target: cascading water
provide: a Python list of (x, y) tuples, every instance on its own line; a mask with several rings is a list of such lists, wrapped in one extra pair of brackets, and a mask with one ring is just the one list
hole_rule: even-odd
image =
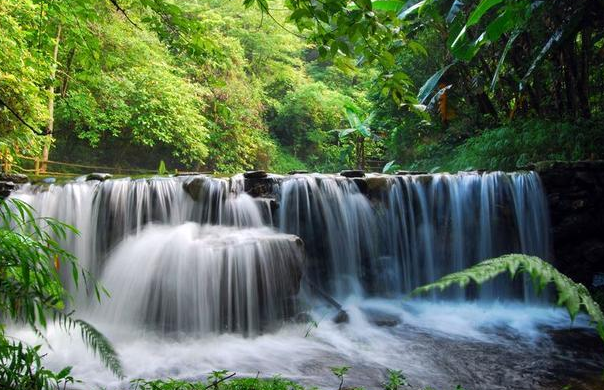
[[(505, 174), (497, 172), (483, 174), (469, 173), (387, 177), (377, 175), (367, 179), (367, 185), (377, 187), (371, 199), (362, 193), (354, 180), (318, 175), (294, 177), (284, 181), (281, 192), (280, 227), (282, 231), (300, 236), (305, 243), (309, 259), (309, 272), (314, 281), (341, 297), (362, 292), (389, 294), (407, 292), (446, 274), (463, 269), (481, 260), (507, 253), (526, 253), (549, 259), (548, 221), (547, 206), (538, 176), (534, 173)], [(490, 298), (506, 298), (515, 294), (503, 286), (483, 288), (482, 294)]]
[[(475, 346), (481, 343), (497, 357), (497, 370), (505, 369), (500, 355), (515, 363), (536, 358), (531, 345), (541, 323), (557, 329), (568, 325), (559, 311), (535, 307), (525, 311), (509, 298), (535, 299), (521, 280), (510, 287), (508, 281), (497, 281), (477, 291), (453, 291), (438, 297), (455, 300), (403, 303), (400, 296), (418, 286), (492, 256), (514, 252), (528, 253), (550, 260), (547, 205), (538, 175), (530, 172), (507, 174), (495, 172), (393, 176), (373, 174), (361, 179), (316, 174), (269, 177), (266, 198), (247, 195), (247, 183), (242, 174), (226, 180), (204, 176), (72, 182), (48, 187), (25, 185), (12, 195), (31, 203), (41, 215), (54, 217), (76, 227), (81, 234), (62, 243), (112, 294), (100, 303), (80, 292), (74, 309), (110, 335), (125, 363), (129, 377), (197, 377), (214, 369), (229, 369), (244, 374), (281, 374), (317, 385), (330, 385), (328, 366), (349, 365), (362, 368), (355, 381), (368, 388), (378, 387), (382, 368), (402, 368), (420, 384), (450, 387), (453, 382), (494, 389), (498, 379), (489, 379), (489, 356), (472, 364), (475, 375), (458, 376), (463, 371), (457, 351), (470, 360), (483, 352)], [(55, 349), (47, 358), (52, 369), (76, 363), (75, 374), (107, 388), (123, 388), (123, 384), (102, 371), (81, 345), (53, 333), (49, 335)], [(322, 319), (335, 313), (311, 292), (316, 287), (336, 297), (350, 313), (350, 325), (337, 325)], [(289, 322), (304, 307), (319, 325), (314, 332), (306, 325)], [(513, 380), (507, 389), (544, 388)], [(557, 347), (551, 345), (543, 366), (554, 364)], [(303, 273), (314, 287), (298, 293)], [(513, 346), (497, 332), (503, 327), (512, 334)], [(546, 368), (543, 383), (553, 383), (550, 377), (556, 368)], [(454, 358), (445, 359), (440, 349), (445, 347)], [(389, 328), (375, 327), (375, 323), (388, 324)], [(518, 342), (528, 330), (530, 337)]]
[(103, 284), (113, 295), (108, 301), (97, 305), (92, 313), (106, 320), (140, 328), (150, 328), (163, 333), (176, 332), (192, 332), (198, 334), (226, 331), (254, 334), (291, 315), (294, 311), (293, 296), (297, 294), (302, 269), (301, 242), (294, 236), (278, 234), (267, 228), (237, 229), (230, 227), (217, 227), (203, 226), (190, 222), (176, 227), (150, 226), (137, 236), (131, 236), (118, 246), (107, 263), (103, 275)]

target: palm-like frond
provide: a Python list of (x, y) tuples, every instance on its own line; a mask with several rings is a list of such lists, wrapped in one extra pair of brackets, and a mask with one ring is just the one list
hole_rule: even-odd
[(453, 285), (464, 287), (471, 282), (481, 284), (503, 273), (508, 272), (512, 278), (519, 273), (528, 273), (539, 291), (542, 291), (547, 284), (554, 283), (558, 296), (557, 304), (566, 308), (572, 320), (581, 310), (589, 315), (596, 326), (600, 338), (604, 341), (604, 316), (600, 307), (594, 300), (585, 286), (572, 280), (560, 272), (549, 263), (537, 257), (518, 254), (511, 254), (483, 261), (476, 265), (465, 270), (447, 275), (432, 283), (420, 287), (411, 292), (411, 295), (417, 295), (429, 292), (433, 290), (443, 290)]

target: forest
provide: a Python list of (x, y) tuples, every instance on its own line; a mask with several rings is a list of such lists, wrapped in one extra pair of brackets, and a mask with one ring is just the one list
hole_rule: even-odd
[(324, 172), (359, 167), (377, 171), (400, 168), (420, 170), (513, 169), (539, 160), (590, 159), (603, 157), (602, 112), (604, 77), (603, 5), (601, 1), (496, 1), (479, 3), (456, 1), (361, 1), (287, 2), (247, 1), (127, 1), (3, 1), (0, 10), (3, 54), (0, 59), (2, 155), (7, 164), (31, 166), (31, 161), (19, 160), (19, 156), (95, 165), (155, 169), (162, 160), (171, 169), (229, 174), (254, 168), (280, 172), (303, 169)]
[(408, 390), (602, 390), (604, 345), (604, 0), (0, 0), (0, 389), (31, 390)]

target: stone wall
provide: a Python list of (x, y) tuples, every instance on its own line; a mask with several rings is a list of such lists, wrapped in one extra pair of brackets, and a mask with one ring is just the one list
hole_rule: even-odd
[(538, 172), (542, 180), (549, 203), (552, 231), (552, 236), (556, 265), (559, 269), (573, 279), (591, 287), (595, 274), (604, 273), (604, 161), (582, 161), (580, 162), (541, 162), (529, 167)]

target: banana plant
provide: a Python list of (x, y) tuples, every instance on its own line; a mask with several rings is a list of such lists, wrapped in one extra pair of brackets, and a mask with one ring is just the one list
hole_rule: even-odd
[(371, 126), (375, 116), (375, 112), (372, 112), (365, 114), (355, 107), (350, 106), (345, 108), (345, 115), (350, 127), (336, 130), (340, 140), (353, 139), (355, 146), (355, 152), (357, 169), (364, 170), (365, 168), (365, 140), (370, 139), (376, 140), (380, 138), (371, 131)]

